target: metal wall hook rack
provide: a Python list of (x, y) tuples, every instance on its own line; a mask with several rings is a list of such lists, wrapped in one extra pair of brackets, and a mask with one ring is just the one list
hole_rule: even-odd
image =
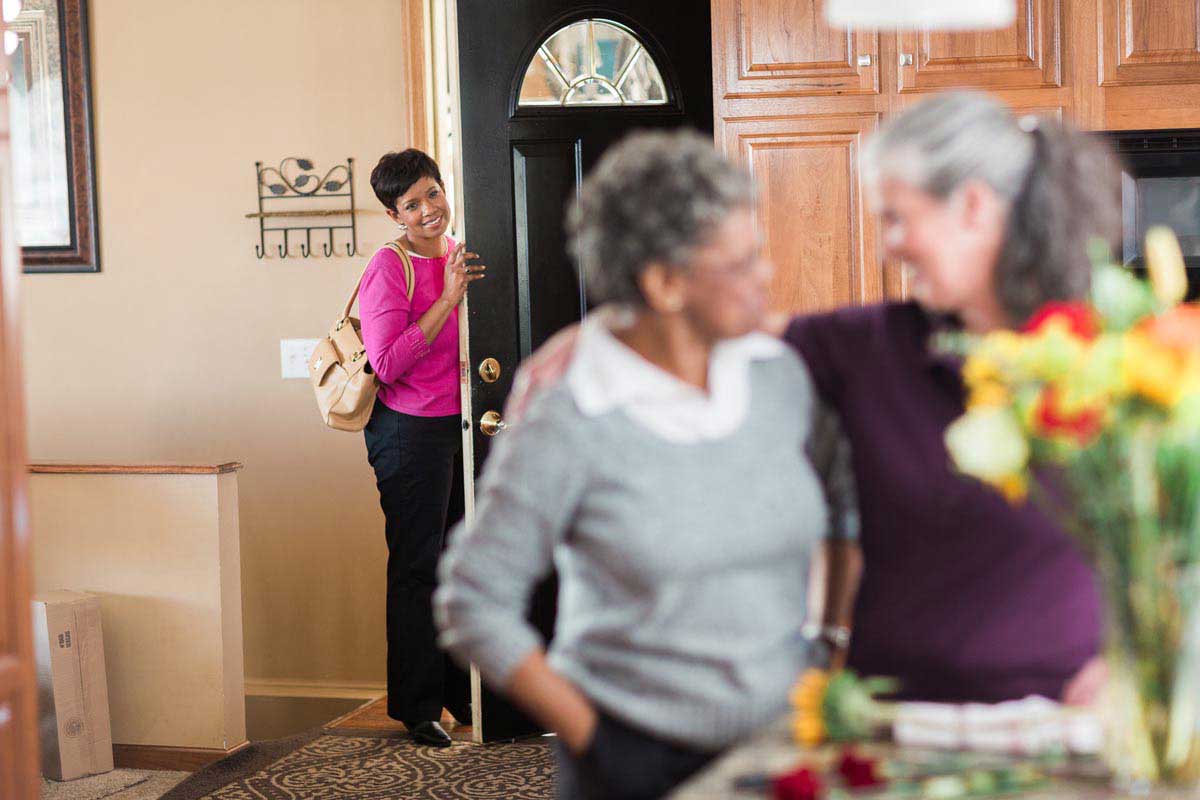
[[(313, 237), (316, 231), (320, 248), (325, 257), (344, 254), (351, 257), (358, 254), (352, 157), (320, 174), (311, 159), (287, 156), (277, 167), (264, 167), (261, 161), (255, 163), (258, 211), (245, 216), (259, 221), (260, 241), (254, 248), (257, 258), (266, 258), (271, 249), (267, 238), (282, 240), (274, 242), (279, 258), (295, 257), (292, 250), (294, 233), (299, 257), (306, 258), (316, 254)], [(325, 217), (346, 218), (333, 224), (320, 224), (313, 221)], [(345, 207), (330, 207), (323, 200), (337, 198), (336, 203)], [(300, 220), (303, 224), (286, 224), (289, 219)], [(335, 237), (335, 231), (349, 232)], [(303, 241), (299, 241), (299, 233), (303, 233)], [(325, 241), (319, 241), (323, 233)]]

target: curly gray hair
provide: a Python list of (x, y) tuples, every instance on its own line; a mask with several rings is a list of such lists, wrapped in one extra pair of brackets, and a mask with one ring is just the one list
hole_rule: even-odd
[(862, 161), (864, 175), (869, 182), (892, 176), (944, 200), (966, 181), (980, 180), (1009, 202), (1007, 230), (995, 270), (995, 291), (1013, 323), (1020, 324), (1047, 301), (1081, 299), (1089, 292), (1091, 273), (1089, 242), (1097, 238), (1114, 245), (1121, 237), (1120, 169), (1114, 153), (1104, 142), (1051, 119), (1016, 118), (1006, 105), (985, 93), (960, 91), (943, 94), (918, 104), (884, 126), (867, 144)]
[(637, 278), (653, 262), (686, 268), (692, 250), (709, 243), (714, 228), (732, 210), (753, 206), (757, 195), (751, 177), (717, 153), (711, 141), (690, 130), (670, 132), (641, 132), (630, 135), (609, 149), (583, 183), (567, 217), (569, 248), (580, 264), (589, 298), (597, 303), (614, 301), (644, 306)]

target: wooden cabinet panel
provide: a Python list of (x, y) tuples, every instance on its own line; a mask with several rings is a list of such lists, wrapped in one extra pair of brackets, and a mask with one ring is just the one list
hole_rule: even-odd
[(877, 113), (839, 117), (724, 121), (724, 140), (729, 154), (751, 169), (763, 193), (759, 219), (766, 237), (766, 252), (778, 268), (770, 295), (773, 310), (805, 312), (877, 301), (883, 299), (883, 278), (876, 245), (876, 221), (865, 212), (858, 162), (863, 137), (879, 126)]
[(879, 37), (876, 33), (839, 31), (825, 25), (821, 0), (713, 0), (712, 12), (715, 74), (718, 82), (718, 97), (777, 95), (829, 95), (879, 92)]
[(1107, 86), (1188, 83), (1200, 83), (1200, 0), (1103, 0), (1099, 23), (1101, 75), (1101, 85)]
[(1009, 28), (989, 31), (952, 32), (915, 31), (897, 34), (897, 43), (899, 58), (899, 88), (902, 93), (956, 87), (986, 88), (995, 90), (1057, 87), (1062, 85), (1061, 9), (1060, 0), (1018, 0), (1016, 21)]

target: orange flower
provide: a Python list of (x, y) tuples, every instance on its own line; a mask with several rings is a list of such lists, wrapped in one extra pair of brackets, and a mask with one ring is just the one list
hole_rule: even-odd
[(1179, 350), (1200, 352), (1200, 304), (1177, 305), (1159, 316), (1150, 318), (1141, 327), (1148, 336), (1164, 346)]
[(1124, 378), (1131, 391), (1165, 408), (1173, 408), (1190, 389), (1191, 383), (1200, 363), (1200, 352), (1190, 353), (1162, 343), (1142, 329), (1137, 329), (1126, 334), (1125, 356), (1123, 363)]
[(793, 734), (796, 741), (803, 746), (812, 747), (822, 743), (827, 735), (823, 719), (823, 706), (830, 679), (829, 672), (817, 669), (808, 669), (791, 691), (790, 699), (794, 710), (793, 725)]

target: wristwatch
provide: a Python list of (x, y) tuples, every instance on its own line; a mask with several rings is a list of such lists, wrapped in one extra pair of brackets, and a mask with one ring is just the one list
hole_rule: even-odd
[(823, 642), (834, 651), (846, 650), (850, 644), (851, 630), (845, 625), (819, 625), (815, 623), (807, 623), (803, 629), (804, 636), (810, 640)]

